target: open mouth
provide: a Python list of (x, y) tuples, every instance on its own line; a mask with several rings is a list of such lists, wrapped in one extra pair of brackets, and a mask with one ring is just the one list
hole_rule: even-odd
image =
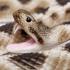
[(35, 52), (41, 49), (40, 48), (40, 47), (33, 38), (26, 33), (23, 29), (18, 29), (15, 34), (15, 40), (14, 38), (15, 43), (11, 44), (10, 43), (7, 47), (8, 52), (15, 53), (22, 53)]

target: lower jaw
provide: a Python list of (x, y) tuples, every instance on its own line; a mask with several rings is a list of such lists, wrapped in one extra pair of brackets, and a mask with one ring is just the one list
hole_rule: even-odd
[(24, 53), (35, 52), (40, 50), (40, 46), (31, 38), (30, 39), (24, 42), (11, 44), (7, 45), (7, 51), (13, 53)]

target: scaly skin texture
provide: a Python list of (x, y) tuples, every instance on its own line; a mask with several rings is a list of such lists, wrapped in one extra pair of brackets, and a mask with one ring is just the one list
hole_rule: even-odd
[[(0, 21), (1, 21), (1, 19), (4, 19), (9, 22), (9, 18), (11, 20), (10, 17), (13, 17), (11, 16), (13, 11), (14, 12), (15, 10), (19, 8), (19, 9), (22, 8), (26, 10), (29, 10), (32, 13), (34, 12), (35, 14), (37, 14), (37, 16), (36, 16), (38, 18), (38, 15), (43, 13), (44, 16), (43, 16), (43, 19), (39, 18), (40, 20), (42, 20), (43, 23), (42, 24), (40, 22), (39, 27), (41, 27), (41, 26), (45, 28), (44, 30), (42, 29), (42, 31), (46, 31), (47, 32), (48, 30), (49, 34), (48, 33), (44, 35), (49, 36), (47, 38), (45, 38), (46, 40), (45, 40), (48, 43), (48, 42), (53, 44), (58, 42), (59, 44), (65, 41), (67, 41), (69, 39), (69, 35), (70, 35), (69, 31), (70, 32), (70, 28), (69, 27), (70, 27), (70, 25), (69, 24), (70, 24), (70, 22), (69, 23), (65, 23), (69, 25), (62, 25), (60, 26), (59, 24), (62, 24), (62, 22), (65, 22), (65, 21), (70, 21), (70, 0), (52, 0), (52, 3), (51, 0), (0, 0)], [(49, 56), (46, 59), (44, 63), (42, 63), (42, 65), (40, 67), (39, 66), (37, 66), (39, 62), (40, 63), (41, 60), (43, 60), (42, 57), (40, 56), (39, 55), (37, 56), (37, 53), (36, 56), (34, 55), (32, 57), (29, 57), (30, 55), (27, 52), (26, 55), (29, 55), (23, 59), (21, 58), (19, 58), (19, 55), (18, 58), (16, 59), (16, 57), (14, 59), (16, 59), (15, 61), (17, 61), (19, 63), (19, 66), (16, 67), (17, 64), (14, 64), (14, 63), (8, 61), (7, 59), (4, 58), (9, 56), (5, 56), (5, 57), (3, 55), (2, 56), (0, 56), (0, 70), (32, 70), (33, 67), (36, 67), (37, 69), (36, 70), (70, 70), (70, 52), (67, 52), (70, 51), (70, 41), (69, 41), (69, 44), (68, 44), (65, 46), (66, 48), (65, 49), (58, 49), (56, 45), (56, 49), (55, 49), (54, 48), (51, 50), (49, 51), (49, 53), (47, 53), (48, 51), (44, 51), (43, 55)], [(2, 45), (5, 46), (4, 49), (9, 42), (9, 39), (11, 41), (12, 39), (9, 38), (9, 35), (6, 34), (6, 33), (3, 33), (3, 31), (1, 31), (1, 33), (0, 33), (0, 46)], [(23, 40), (22, 36), (20, 35), (20, 30), (16, 32), (15, 29), (16, 29), (16, 26), (14, 26), (15, 27), (15, 29), (13, 30), (13, 34), (14, 34), (14, 42), (20, 42), (21, 40)], [(47, 30), (47, 27), (45, 26), (52, 27), (56, 25), (59, 25), (59, 26), (56, 27), (50, 30), (50, 29)], [(23, 63), (24, 65), (22, 65), (22, 63), (19, 62), (17, 59), (19, 58), (21, 62), (23, 60)], [(35, 64), (31, 64), (32, 63), (32, 61), (34, 61), (33, 63), (36, 63), (37, 62), (36, 66)], [(37, 44), (39, 44), (38, 46), (40, 46), (40, 43), (37, 41)], [(59, 45), (59, 48), (64, 46), (63, 45), (61, 46)], [(23, 69), (19, 69), (19, 67), (22, 68), (23, 67)], [(30, 24), (25, 24), (30, 26)], [(24, 27), (21, 24), (22, 28)], [(47, 46), (47, 48), (51, 48)], [(1, 55), (1, 51), (0, 51), (0, 55)], [(23, 56), (24, 57), (22, 54), (20, 57)], [(48, 45), (48, 44), (45, 44), (45, 45)], [(36, 61), (35, 61), (35, 58), (36, 58)], [(40, 57), (41, 59), (39, 60)], [(3, 20), (2, 22), (4, 22)], [(37, 21), (36, 23), (38, 23)], [(13, 62), (14, 60), (12, 60)], [(28, 60), (30, 61), (28, 62)], [(27, 64), (26, 66), (25, 64)], [(22, 65), (22, 67), (20, 67)], [(32, 67), (30, 65), (32, 65)], [(35, 28), (35, 27), (32, 27)], [(41, 30), (38, 30), (41, 31)], [(34, 38), (34, 35), (33, 35)], [(68, 50), (68, 51), (65, 51)], [(44, 25), (46, 25), (44, 26)], [(27, 31), (26, 31), (28, 33)], [(44, 47), (44, 45), (43, 46)], [(4, 50), (3, 51), (4, 52)], [(27, 60), (25, 61), (25, 60)], [(31, 60), (33, 60), (31, 61)], [(28, 64), (30, 64), (28, 65)], [(47, 9), (48, 8), (48, 9)], [(31, 15), (30, 15), (31, 16)], [(7, 18), (8, 18), (8, 19)], [(6, 19), (7, 19), (7, 20)], [(39, 29), (39, 28), (38, 28)], [(24, 29), (23, 29), (24, 30)], [(26, 30), (26, 29), (25, 29)], [(32, 30), (32, 29), (31, 29)], [(45, 29), (46, 29), (46, 30)], [(29, 32), (30, 33), (30, 32)], [(39, 32), (40, 33), (40, 32)], [(42, 33), (42, 32), (41, 32)], [(16, 34), (15, 34), (16, 33)], [(31, 35), (32, 35), (32, 34)], [(25, 37), (25, 36), (24, 36)], [(44, 38), (44, 37), (43, 37)], [(37, 39), (36, 39), (37, 40)], [(67, 42), (66, 42), (67, 43)], [(50, 44), (49, 44), (50, 45)], [(52, 46), (51, 46), (52, 47)], [(0, 47), (1, 48), (1, 47)], [(12, 49), (11, 49), (12, 50)], [(24, 54), (25, 55), (25, 54)], [(37, 57), (37, 58), (36, 57)], [(33, 58), (34, 58), (34, 59)]]
[[(51, 28), (48, 28), (46, 24), (45, 26), (44, 24), (40, 22), (38, 23), (34, 18), (29, 12), (22, 9), (19, 9), (21, 10), (17, 10), (16, 13), (15, 11), (13, 15), (15, 20), (16, 21), (18, 25), (20, 25), (23, 30), (30, 36), (35, 40), (38, 45), (44, 48), (45, 47), (47, 49), (49, 49), (55, 46), (65, 42), (66, 40), (67, 42), (70, 38), (70, 25), (66, 24), (58, 24), (56, 27), (56, 25)], [(27, 21), (28, 17), (30, 20), (31, 21)], [(68, 23), (70, 23), (69, 21)]]

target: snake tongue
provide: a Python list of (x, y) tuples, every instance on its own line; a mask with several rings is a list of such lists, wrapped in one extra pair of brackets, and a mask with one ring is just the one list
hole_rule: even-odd
[(7, 46), (7, 48), (8, 52), (15, 53), (27, 53), (34, 50), (38, 48), (36, 43), (32, 38), (24, 42), (20, 43), (11, 44)]

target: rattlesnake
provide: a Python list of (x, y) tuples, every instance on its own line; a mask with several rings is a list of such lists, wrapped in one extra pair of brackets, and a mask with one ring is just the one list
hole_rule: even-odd
[[(12, 22), (12, 23), (4, 25), (0, 27), (1, 33), (0, 32), (1, 38), (1, 46), (5, 48), (3, 51), (3, 52), (0, 57), (1, 62), (0, 63), (1, 70), (6, 70), (4, 69), (11, 70), (22, 70), (20, 69), (27, 70), (59, 70), (70, 70), (69, 63), (70, 65), (69, 59), (70, 61), (70, 55), (69, 51), (70, 51), (69, 45), (69, 41), (68, 41), (70, 37), (70, 24), (69, 26), (70, 20), (70, 0), (62, 0), (64, 1), (56, 0), (52, 0), (52, 3), (51, 0), (44, 0), (38, 1), (40, 0), (33, 0), (35, 1), (30, 0), (26, 2), (25, 0), (16, 0), (14, 1), (10, 0), (4, 1), (4, 0), (0, 2), (4, 4), (1, 4), (1, 22)], [(16, 44), (17, 48), (16, 49), (15, 44), (13, 45), (12, 43), (17, 43), (21, 45), (20, 42), (27, 41), (27, 39), (31, 37), (30, 36), (35, 40), (29, 40), (28, 42), (30, 43), (32, 41), (32, 43), (36, 43), (37, 47), (32, 48), (28, 47), (24, 48), (20, 46), (22, 48), (19, 48)], [(12, 53), (7, 53), (8, 50), (8, 52), (19, 53), (25, 53), (25, 54), (17, 55), (19, 54), (13, 54), (14, 55), (12, 58), (12, 54), (10, 57), (7, 56)], [(18, 9), (20, 9), (21, 8), (25, 9), (23, 10), (19, 10), (14, 13), (14, 18), (16, 22), (15, 23), (12, 16), (12, 12), (13, 12)], [(11, 6), (10, 4), (14, 5), (12, 6), (14, 7), (10, 7), (10, 9), (4, 6), (5, 4)], [(34, 62), (36, 64), (38, 61), (39, 66), (35, 65), (34, 66), (31, 62)], [(24, 52), (33, 52), (38, 51), (37, 53), (26, 53)], [(41, 63), (41, 58), (45, 58), (42, 60), (43, 62)], [(44, 51), (40, 51), (40, 50), (44, 49)], [(24, 21), (27, 19), (28, 22)], [(50, 49), (51, 50), (47, 50), (46, 52), (46, 49)], [(8, 27), (11, 25), (11, 26), (9, 29)], [(30, 12), (32, 13), (30, 15), (29, 11)], [(6, 8), (5, 10), (2, 8)], [(6, 51), (6, 47), (7, 45), (7, 49)], [(30, 61), (29, 63), (28, 61), (29, 59)], [(14, 48), (12, 51), (13, 46)], [(15, 2), (16, 4), (16, 5), (14, 4)], [(13, 28), (13, 32), (12, 29), (12, 27)], [(62, 44), (61, 45), (57, 45), (60, 44)], [(60, 43), (65, 43), (63, 44)], [(26, 9), (27, 11), (25, 11)], [(27, 12), (28, 10), (29, 12)], [(51, 49), (49, 48), (53, 48)], [(32, 56), (30, 55), (32, 54)], [(25, 55), (25, 59), (24, 57)], [(13, 69), (12, 67), (13, 65)], [(18, 5), (18, 8), (17, 7)], [(14, 29), (13, 27), (14, 26)], [(9, 45), (10, 44), (12, 45)], [(54, 48), (55, 47), (57, 48)], [(29, 55), (31, 56), (28, 56)], [(37, 57), (34, 57), (35, 56)], [(28, 60), (27, 59), (28, 57)], [(7, 63), (9, 64), (6, 64)], [(32, 69), (33, 68), (35, 69)]]

